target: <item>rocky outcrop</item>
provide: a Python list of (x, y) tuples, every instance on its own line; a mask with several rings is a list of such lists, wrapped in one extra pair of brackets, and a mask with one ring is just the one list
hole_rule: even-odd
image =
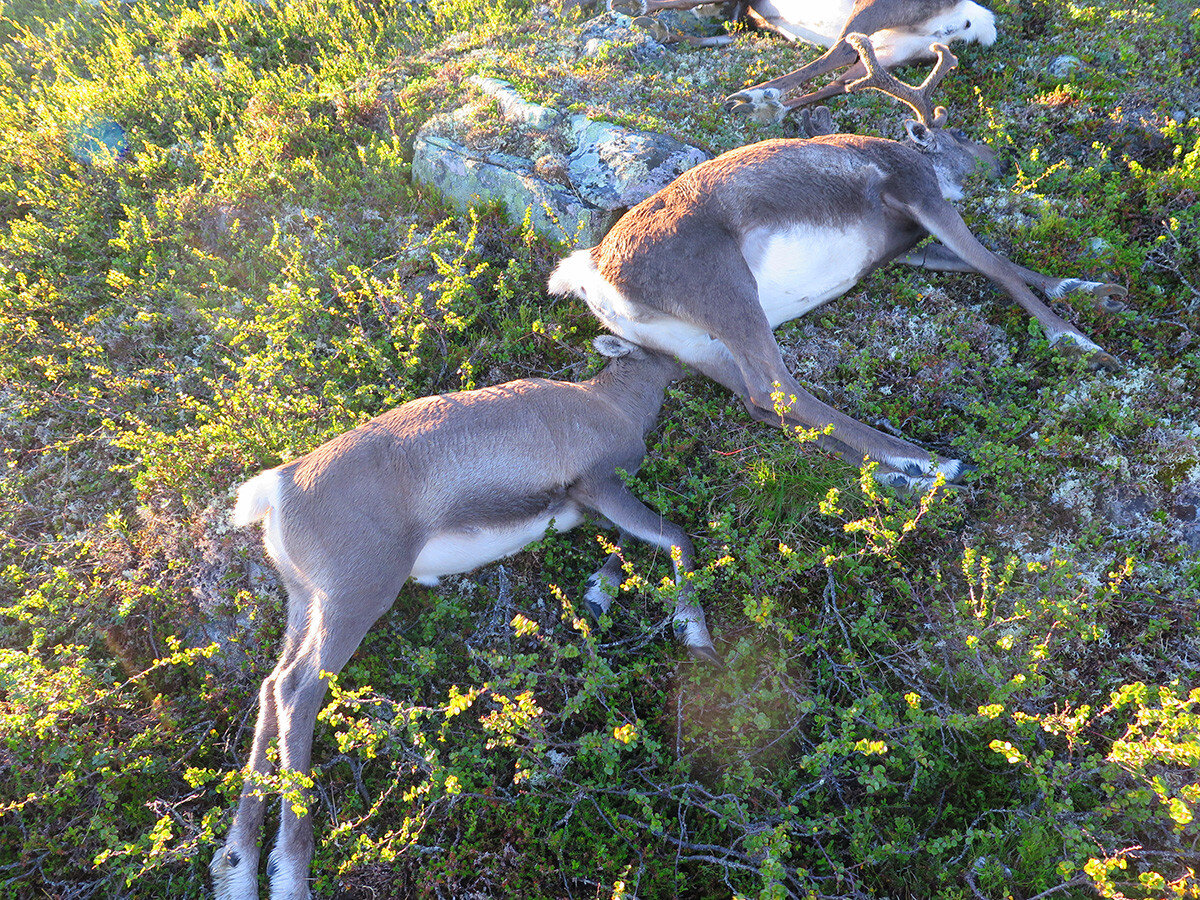
[(607, 211), (589, 206), (570, 190), (536, 175), (533, 161), (512, 155), (475, 150), (450, 138), (439, 135), (428, 125), (415, 138), (412, 174), (415, 181), (435, 188), (452, 205), (462, 210), (494, 202), (500, 202), (510, 223), (519, 224), (528, 216), (531, 225), (539, 233), (553, 240), (589, 242), (604, 234), (614, 221)]
[(573, 187), (584, 201), (594, 207), (612, 212), (625, 210), (660, 190), (685, 171), (710, 158), (704, 151), (660, 134), (632, 130), (608, 123), (591, 121), (578, 115), (571, 123), (577, 146), (570, 157), (567, 170)]
[(494, 78), (472, 78), (473, 83), (497, 102), (507, 123), (530, 135), (529, 146), (552, 144), (564, 147), (565, 152), (525, 156), (508, 152), (496, 152), (473, 146), (457, 112), (435, 117), (419, 131), (414, 141), (413, 179), (433, 188), (459, 209), (495, 202), (501, 203), (510, 222), (517, 225), (527, 218), (537, 232), (553, 240), (589, 245), (597, 243), (621, 214), (674, 180), (678, 175), (710, 157), (705, 151), (661, 134), (639, 131), (577, 115), (568, 117), (556, 109), (528, 102), (507, 83)]

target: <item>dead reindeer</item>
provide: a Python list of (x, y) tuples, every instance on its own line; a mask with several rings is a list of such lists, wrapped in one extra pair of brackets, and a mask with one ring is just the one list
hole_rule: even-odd
[[(645, 454), (644, 438), (657, 420), (667, 385), (683, 372), (674, 358), (604, 335), (594, 345), (611, 360), (599, 374), (582, 384), (531, 378), (483, 389), (423, 398), (400, 406), (332, 440), (304, 456), (258, 475), (241, 486), (232, 519), (238, 527), (263, 520), (264, 543), (288, 593), (287, 631), (279, 662), (261, 686), (258, 719), (244, 787), (228, 838), (210, 864), (217, 900), (252, 900), (258, 896), (258, 842), (265, 802), (255, 780), (272, 772), (267, 746), (277, 738), (279, 769), (308, 774), (314, 726), (326, 692), (325, 673), (338, 674), (408, 579), (433, 585), (439, 576), (468, 571), (516, 552), (553, 528), (565, 532), (593, 512), (629, 535), (678, 555), (674, 564), (678, 592), (673, 631), (695, 656), (717, 660), (701, 607), (695, 602), (689, 578), (694, 548), (685, 532), (641, 503), (627, 488), (616, 470), (636, 471)], [(268, 865), (272, 900), (306, 899), (313, 840), (311, 818), (297, 815), (285, 798), (278, 837)], [(615, 552), (589, 582), (587, 604), (597, 615), (608, 609), (620, 579), (621, 560)]]
[[(733, 16), (774, 32), (791, 42), (803, 41), (827, 48), (826, 53), (800, 68), (732, 95), (725, 101), (726, 110), (767, 122), (780, 120), (794, 109), (846, 93), (848, 84), (867, 74), (847, 36), (856, 33), (868, 35), (880, 65), (888, 69), (933, 59), (931, 44), (975, 41), (989, 47), (996, 39), (995, 15), (972, 0), (741, 0), (734, 4)], [(637, 23), (663, 42), (681, 41), (698, 46), (717, 46), (732, 40), (728, 35), (716, 38), (689, 38), (656, 26), (650, 13), (668, 9), (691, 9), (708, 4), (703, 0), (609, 0), (610, 8), (638, 16)], [(830, 84), (799, 97), (785, 100), (784, 95), (815, 78), (845, 67), (850, 67)]]
[[(598, 246), (573, 253), (556, 267), (549, 284), (552, 293), (578, 295), (607, 328), (640, 344), (670, 353), (740, 396), (753, 417), (781, 425), (833, 430), (816, 442), (855, 463), (868, 458), (880, 462), (880, 480), (904, 488), (926, 487), (938, 473), (955, 482), (967, 467), (958, 460), (937, 458), (910, 442), (862, 424), (819, 401), (796, 382), (785, 367), (771, 329), (839, 297), (875, 269), (893, 260), (933, 270), (980, 273), (994, 281), (1043, 326), (1051, 343), (1089, 356), (1095, 365), (1116, 370), (1119, 362), (1032, 294), (1027, 284), (1056, 299), (1076, 290), (1087, 291), (1108, 309), (1120, 309), (1124, 288), (1073, 278), (1054, 278), (1023, 268), (987, 250), (972, 234), (949, 200), (961, 198), (964, 181), (978, 168), (995, 166), (991, 150), (944, 126), (945, 109), (930, 109), (929, 93), (956, 61), (944, 45), (934, 47), (939, 64), (919, 89), (900, 82), (877, 63), (865, 36), (851, 34), (847, 39), (865, 61), (870, 75), (849, 87), (878, 89), (907, 103), (920, 119), (905, 121), (908, 142), (841, 134), (771, 140), (736, 149), (695, 167), (624, 215)], [(777, 385), (791, 406), (781, 418), (772, 395)], [(919, 250), (912, 249), (930, 234), (939, 241)]]

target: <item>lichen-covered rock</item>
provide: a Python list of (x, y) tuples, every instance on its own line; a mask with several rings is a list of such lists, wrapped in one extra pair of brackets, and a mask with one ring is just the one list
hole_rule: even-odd
[(1071, 77), (1078, 68), (1082, 65), (1082, 61), (1078, 57), (1071, 55), (1061, 55), (1054, 58), (1047, 67), (1047, 72), (1052, 78), (1059, 79), (1066, 79)]
[[(492, 202), (501, 202), (511, 223), (519, 224), (528, 216), (531, 226), (550, 240), (597, 244), (620, 215), (670, 183), (686, 170), (710, 158), (705, 151), (661, 134), (637, 131), (578, 115), (569, 120), (555, 109), (528, 102), (501, 79), (477, 78), (472, 82), (497, 101), (510, 126), (506, 133), (507, 148), (529, 153), (529, 157), (470, 147), (472, 134), (496, 132), (494, 111), (489, 122), (480, 122), (480, 110), (467, 107), (440, 115), (426, 124), (415, 137), (412, 174), (415, 181), (432, 186), (460, 210)], [(511, 140), (515, 124), (518, 140)]]
[(607, 210), (623, 210), (635, 205), (660, 190), (684, 172), (709, 158), (704, 151), (661, 134), (631, 130), (615, 124), (589, 121), (577, 116), (572, 123), (577, 135), (577, 148), (570, 156), (568, 171), (571, 182), (584, 200), (594, 206)]
[(533, 163), (515, 156), (477, 151), (425, 129), (415, 137), (412, 175), (416, 181), (433, 186), (451, 203), (462, 209), (498, 201), (504, 206), (506, 218), (515, 225), (521, 223), (527, 215), (533, 228), (548, 239), (572, 242), (596, 243), (612, 224), (611, 213), (590, 206), (568, 191), (533, 174)]
[(527, 101), (506, 82), (499, 79), (479, 76), (472, 76), (469, 81), (498, 101), (506, 118), (539, 130), (550, 129), (560, 124), (563, 118), (562, 113), (553, 108)]

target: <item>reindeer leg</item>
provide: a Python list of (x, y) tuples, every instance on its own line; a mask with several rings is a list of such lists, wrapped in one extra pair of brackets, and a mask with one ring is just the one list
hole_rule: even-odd
[[(904, 489), (926, 489), (939, 474), (954, 483), (969, 469), (959, 460), (931, 459), (930, 452), (896, 436), (885, 434), (823, 403), (799, 385), (787, 369), (760, 302), (756, 282), (739, 249), (725, 248), (709, 239), (706, 262), (726, 267), (722, 276), (693, 267), (688, 276), (704, 280), (683, 288), (696, 298), (706, 291), (721, 290), (727, 295), (721, 304), (692, 304), (701, 321), (694, 322), (715, 340), (688, 344), (680, 358), (736, 391), (759, 420), (823, 431), (832, 427), (832, 433), (818, 435), (816, 445), (857, 465), (870, 458), (884, 466), (880, 481)], [(784, 413), (777, 411), (776, 397), (782, 393)], [(725, 310), (718, 318), (714, 310), (721, 308)]]
[(709, 48), (726, 46), (734, 40), (734, 35), (720, 35), (708, 37), (694, 36), (671, 30), (658, 19), (651, 16), (639, 16), (633, 20), (632, 25), (647, 34), (657, 42), (665, 45), (680, 43), (686, 46)]
[(622, 529), (619, 534), (617, 551), (609, 554), (603, 566), (589, 577), (585, 594), (585, 602), (590, 613), (597, 619), (607, 612), (623, 580), (623, 561), (619, 551), (629, 534)]
[[(290, 555), (283, 521), (275, 511), (265, 521), (264, 542), (288, 592), (288, 628), (281, 658), (260, 689), (260, 708), (247, 779), (229, 837), (211, 864), (217, 900), (255, 900), (257, 896), (258, 839), (265, 805), (255, 776), (268, 775), (272, 768), (266, 753), (270, 742), (278, 738), (279, 770), (308, 774), (315, 721), (327, 687), (322, 673), (337, 673), (345, 665), (377, 618), (390, 607), (410, 571), (420, 543), (388, 533), (371, 533), (356, 527), (357, 545), (369, 558), (387, 562), (384, 567), (329, 576), (340, 571), (335, 563), (318, 555), (321, 543), (308, 534), (292, 542), (303, 556)], [(290, 799), (284, 798), (278, 838), (268, 864), (272, 900), (306, 900), (313, 844), (311, 816), (297, 814)]]
[[(279, 728), (279, 763), (281, 771), (309, 774), (311, 767), (311, 751), (316, 720), (327, 690), (325, 675), (340, 673), (377, 619), (392, 605), (403, 582), (373, 573), (355, 573), (336, 586), (313, 593), (314, 604), (305, 638), (295, 655), (276, 677), (274, 686)], [(308, 802), (307, 796), (298, 799), (283, 797), (279, 833), (268, 863), (272, 900), (307, 900), (309, 870), (313, 849), (312, 819), (308, 811), (298, 815), (295, 804)], [(392, 548), (378, 548), (383, 553)], [(411, 568), (412, 556), (406, 563)]]
[(302, 643), (311, 602), (311, 589), (287, 563), (276, 563), (288, 596), (288, 621), (283, 651), (277, 664), (261, 685), (259, 693), (259, 712), (245, 781), (231, 828), (224, 844), (213, 857), (210, 867), (216, 900), (256, 900), (258, 892), (259, 839), (264, 815), (265, 799), (261, 788), (255, 783), (256, 778), (272, 774), (274, 767), (267, 755), (269, 744), (277, 738), (279, 730), (275, 697), (276, 685), (282, 673), (295, 659)]
[[(1100, 307), (1106, 311), (1116, 313), (1128, 307), (1120, 298), (1127, 297), (1127, 289), (1117, 285), (1072, 278), (1057, 278), (1022, 267), (1009, 261), (1027, 284), (1036, 288), (1052, 299), (1060, 299), (1073, 292), (1082, 291), (1089, 293)], [(897, 262), (933, 271), (983, 274), (941, 244), (931, 243), (895, 258)]]
[(782, 115), (785, 116), (794, 110), (812, 105), (833, 97), (840, 96), (847, 93), (847, 83), (849, 79), (841, 77), (820, 88), (799, 97), (789, 99), (783, 102), (784, 111)]
[(934, 242), (930, 242), (918, 248), (897, 256), (893, 261), (906, 265), (931, 271), (947, 273), (970, 273), (979, 274), (972, 266), (964, 261), (942, 244)]
[(259, 838), (264, 815), (265, 799), (253, 776), (266, 776), (274, 769), (267, 757), (267, 748), (278, 733), (278, 722), (274, 699), (274, 683), (280, 670), (279, 666), (264, 680), (259, 693), (259, 714), (249, 763), (236, 814), (225, 842), (213, 856), (210, 869), (216, 900), (256, 900), (258, 893)]
[[(858, 0), (840, 34), (825, 53), (808, 64), (769, 81), (763, 82), (727, 97), (723, 105), (726, 112), (748, 116), (759, 122), (780, 121), (793, 109), (846, 93), (846, 83), (862, 76), (867, 71), (858, 60), (858, 53), (845, 39), (847, 35), (857, 33), (870, 35), (882, 29), (918, 23), (909, 9), (910, 5), (877, 0)], [(820, 76), (853, 64), (853, 69), (822, 89), (790, 101), (783, 101), (783, 95)], [(746, 14), (756, 23), (795, 41), (796, 36), (752, 11)]]
[(653, 511), (636, 498), (615, 475), (607, 475), (596, 480), (575, 485), (570, 492), (573, 499), (607, 518), (625, 532), (643, 541), (672, 553), (672, 561), (676, 583), (679, 589), (673, 619), (673, 631), (695, 657), (712, 662), (720, 662), (708, 631), (703, 609), (694, 599), (694, 591), (688, 575), (692, 570), (694, 552), (691, 540), (681, 528)]
[[(723, 101), (723, 107), (726, 112), (737, 115), (745, 115), (757, 121), (769, 122), (781, 120), (791, 108), (783, 105), (782, 97), (786, 93), (814, 78), (839, 68), (853, 64), (857, 58), (857, 52), (844, 41), (840, 41), (817, 59), (796, 70), (730, 95)], [(844, 93), (843, 89), (834, 93)]]
[(848, 70), (821, 88), (798, 97), (782, 101), (784, 109), (782, 115), (784, 117), (794, 110), (799, 109), (819, 103), (829, 98), (843, 95), (849, 92), (848, 84), (864, 75), (866, 71), (860, 62), (855, 62)]
[(1072, 325), (1055, 314), (1026, 287), (1026, 279), (1031, 274), (1038, 280), (1045, 278), (990, 252), (975, 238), (952, 205), (945, 201), (926, 201), (904, 204), (912, 217), (947, 247), (949, 251), (972, 268), (1003, 287), (1015, 301), (1041, 324), (1052, 345), (1062, 344), (1065, 349), (1088, 357), (1094, 366), (1118, 372), (1122, 367), (1120, 362)]
[[(881, 463), (876, 480), (900, 490), (928, 490), (939, 473), (948, 482), (957, 482), (974, 467), (958, 460), (941, 458), (901, 438), (881, 432), (844, 414), (822, 402), (800, 386), (785, 368), (777, 345), (768, 330), (765, 339), (760, 334), (752, 350), (739, 360), (731, 351), (727, 341), (715, 340), (703, 350), (681, 359), (741, 397), (751, 415), (757, 420), (778, 426), (823, 430), (832, 425), (832, 433), (818, 435), (815, 442), (818, 447), (857, 465), (869, 459)], [(782, 417), (776, 409), (772, 395), (775, 391), (783, 394), (785, 409)], [(738, 336), (738, 350), (748, 349), (745, 336)], [(758, 384), (756, 391), (749, 384)]]
[[(867, 458), (881, 463), (880, 481), (904, 489), (927, 488), (939, 474), (954, 483), (970, 468), (959, 460), (937, 458), (914, 444), (865, 425), (821, 402), (798, 384), (786, 368), (759, 299), (757, 283), (734, 236), (707, 231), (694, 235), (683, 229), (675, 233), (674, 254), (687, 259), (687, 265), (674, 271), (668, 294), (656, 296), (623, 296), (622, 307), (637, 311), (633, 317), (604, 300), (604, 291), (592, 291), (587, 301), (594, 314), (611, 330), (643, 345), (676, 355), (681, 360), (734, 392), (757, 420), (774, 424), (833, 432), (817, 436), (816, 445), (857, 465)], [(650, 257), (631, 263), (628, 271), (614, 275), (610, 286), (620, 292), (622, 284), (660, 282), (635, 267), (657, 265)], [(782, 392), (787, 408), (782, 415), (775, 409), (775, 392)]]
[(699, 36), (679, 35), (678, 41), (683, 43), (687, 46), (702, 48), (718, 48), (727, 46), (735, 40), (735, 36), (731, 34), (724, 34), (705, 37)]
[(713, 2), (713, 0), (607, 0), (607, 8), (609, 12), (613, 12), (634, 17), (646, 16), (661, 10), (687, 10)]

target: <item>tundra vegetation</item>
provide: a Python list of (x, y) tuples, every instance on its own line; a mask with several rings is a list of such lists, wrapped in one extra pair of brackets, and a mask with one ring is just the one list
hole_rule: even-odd
[[(634, 490), (695, 538), (697, 589), (725, 667), (697, 666), (666, 634), (676, 588), (661, 552), (629, 545), (621, 600), (596, 623), (583, 615), (583, 582), (609, 548), (610, 532), (586, 526), (436, 589), (409, 585), (336, 681), (318, 727), (313, 778), (264, 777), (262, 790), (311, 810), (318, 831), (313, 885), (316, 896), (1000, 898), (1197, 896), (1200, 778), (1200, 424), (1200, 13), (1183, 2), (1001, 0), (996, 45), (965, 48), (941, 92), (955, 124), (993, 145), (1008, 172), (959, 205), (973, 231), (1022, 265), (1128, 285), (1130, 308), (1113, 315), (1076, 299), (1055, 306), (1126, 364), (1121, 374), (1098, 373), (1049, 347), (1036, 324), (981, 278), (884, 268), (836, 303), (778, 331), (788, 367), (838, 409), (980, 467), (964, 488), (898, 497), (798, 436), (755, 424), (728, 393), (699, 378), (674, 387)], [(544, 279), (563, 253), (494, 211), (454, 214), (408, 179), (413, 132), (434, 114), (471, 102), (462, 127), (497, 148), (516, 139), (468, 76), (503, 76), (531, 100), (726, 150), (791, 128), (727, 118), (718, 100), (815, 55), (748, 32), (723, 51), (684, 48), (655, 55), (618, 38), (581, 53), (577, 23), (517, 0), (218, 2), (6, 0), (0, 6), (0, 530), (0, 897), (199, 898), (240, 786), (260, 681), (272, 666), (282, 628), (282, 597), (255, 534), (226, 524), (235, 485), (406, 399), (535, 375), (580, 380), (600, 365), (585, 349), (598, 327), (581, 302), (548, 298)], [(834, 105), (840, 129), (896, 137), (901, 113), (874, 94)], [(556, 136), (535, 147), (553, 169)]]

